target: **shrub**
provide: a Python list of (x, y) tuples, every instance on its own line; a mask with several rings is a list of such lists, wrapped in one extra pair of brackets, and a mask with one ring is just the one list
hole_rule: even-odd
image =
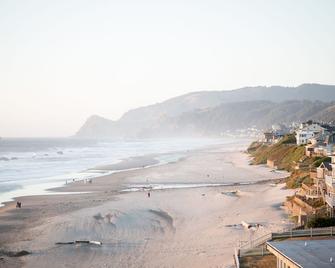
[(291, 189), (293, 189), (301, 187), (301, 184), (304, 183), (307, 185), (310, 185), (311, 180), (308, 174), (304, 173), (300, 171), (293, 171), (291, 175), (287, 180), (286, 182), (286, 186)]
[(320, 166), (322, 164), (320, 163), (327, 162), (331, 162), (331, 158), (329, 157), (316, 157), (315, 160), (312, 165), (314, 166), (312, 167), (316, 167), (315, 168)]
[(307, 224), (307, 227), (310, 228), (315, 228), (326, 227), (335, 226), (335, 218), (328, 218), (317, 217), (310, 219)]
[(311, 186), (313, 184), (313, 180), (314, 179), (310, 178), (310, 176), (306, 176), (306, 178), (305, 176), (302, 182), (303, 183), (309, 186)]
[(288, 134), (284, 136), (279, 143), (280, 144), (296, 144), (296, 139), (294, 134)]

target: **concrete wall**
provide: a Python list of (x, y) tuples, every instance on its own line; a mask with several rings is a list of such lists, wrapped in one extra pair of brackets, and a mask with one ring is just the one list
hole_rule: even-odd
[(268, 158), (267, 162), (267, 166), (271, 168), (275, 168), (276, 169), (277, 168), (277, 164), (276, 161), (272, 160), (269, 160)]

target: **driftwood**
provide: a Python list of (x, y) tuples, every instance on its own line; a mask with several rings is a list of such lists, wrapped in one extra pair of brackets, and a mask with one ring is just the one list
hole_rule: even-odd
[(22, 251), (0, 251), (0, 255), (3, 255), (9, 257), (19, 257), (24, 256), (32, 253), (25, 250), (20, 250)]
[(98, 241), (88, 240), (75, 240), (77, 241), (63, 242), (57, 242), (56, 245), (63, 245), (78, 244), (89, 244), (100, 245), (101, 247), (102, 243), (103, 242)]

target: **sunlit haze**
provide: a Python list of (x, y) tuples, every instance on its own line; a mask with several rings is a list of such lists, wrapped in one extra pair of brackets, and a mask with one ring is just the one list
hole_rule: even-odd
[(92, 113), (116, 120), (125, 112), (130, 109), (159, 102), (172, 97), (193, 91), (210, 89), (225, 90), (246, 86), (267, 85), (295, 86), (304, 83), (335, 84), (335, 1), (292, 0), (274, 1), (265, 0), (249, 1), (226, 0), (210, 1), (88, 1), (79, 0), (52, 1), (21, 1), (3, 0), (0, 4), (0, 136), (72, 136)]

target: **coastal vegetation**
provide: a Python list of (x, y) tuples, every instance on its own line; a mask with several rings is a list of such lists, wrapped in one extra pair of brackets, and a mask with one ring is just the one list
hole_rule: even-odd
[(310, 177), (310, 170), (317, 167), (324, 161), (328, 162), (331, 160), (327, 157), (305, 157), (305, 147), (296, 145), (296, 140), (294, 134), (288, 134), (281, 139), (278, 143), (272, 144), (266, 144), (262, 142), (253, 142), (246, 151), (253, 157), (251, 164), (257, 165), (266, 164), (268, 160), (273, 162), (279, 170), (286, 170), (292, 174), (287, 179), (286, 184), (288, 188), (300, 188), (303, 183), (307, 185), (312, 185), (312, 180)]
[(256, 142), (252, 143), (248, 149), (248, 153), (249, 153), (253, 156), (252, 164), (258, 165), (261, 164), (266, 164), (268, 160), (274, 161), (277, 165), (278, 169), (286, 170), (291, 172), (294, 168), (293, 164), (301, 160), (304, 154), (304, 147), (300, 146), (296, 146), (295, 142), (295, 138), (293, 134), (289, 134), (282, 138), (278, 143), (271, 145), (265, 144), (261, 142)]
[(285, 205), (291, 213), (291, 219), (305, 228), (315, 228), (335, 226), (335, 218), (330, 217), (326, 202), (319, 187), (319, 184), (315, 185), (314, 178), (320, 174), (321, 170), (316, 170), (322, 163), (331, 162), (331, 158), (322, 154), (306, 154), (306, 149), (305, 145), (297, 145), (296, 139), (294, 134), (288, 134), (279, 139), (275, 143), (259, 142), (253, 142), (246, 151), (253, 157), (251, 164), (266, 164), (270, 167), (277, 169), (281, 169), (290, 172), (290, 176), (286, 180), (286, 188), (297, 189), (294, 195), (286, 197)]
[(312, 218), (308, 221), (307, 226), (309, 228), (317, 228), (326, 227), (335, 226), (335, 218), (329, 218), (319, 217), (315, 217), (313, 218)]

